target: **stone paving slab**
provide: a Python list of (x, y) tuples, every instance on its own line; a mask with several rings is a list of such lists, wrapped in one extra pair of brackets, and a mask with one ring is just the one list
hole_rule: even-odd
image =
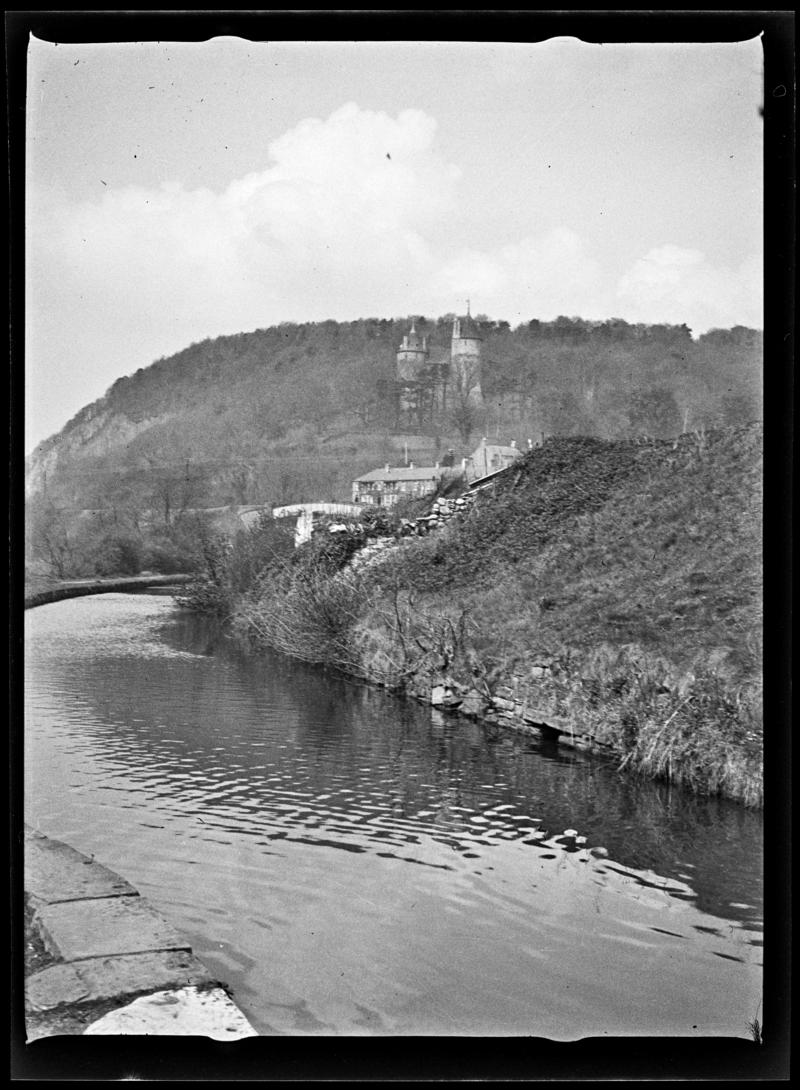
[(132, 997), (148, 991), (216, 983), (204, 966), (187, 950), (125, 955), (105, 958), (94, 958), (68, 963), (54, 965), (31, 976), (26, 982), (26, 1001), (32, 1010), (38, 1012), (54, 1010), (70, 1004), (100, 1002), (116, 998)]
[(27, 903), (35, 908), (32, 926), (38, 932), (54, 962), (27, 976), (25, 989), (27, 1041), (60, 1034), (127, 1034), (204, 1035), (223, 1041), (258, 1035), (234, 1002), (192, 952), (190, 944), (119, 875), (63, 843), (55, 842), (25, 827), (25, 887)]
[(129, 1005), (110, 1012), (84, 1030), (85, 1035), (125, 1034), (144, 1035), (181, 1035), (204, 1036), (217, 1040), (230, 1041), (258, 1035), (233, 1002), (221, 988), (200, 991), (196, 988), (189, 987), (177, 990), (164, 991), (137, 999)]
[(38, 906), (35, 918), (47, 946), (54, 955), (66, 961), (162, 950), (190, 950), (190, 945), (174, 928), (137, 895), (53, 903)]
[(89, 1000), (86, 986), (78, 974), (74, 966), (70, 964), (56, 964), (34, 974), (25, 981), (26, 1004), (30, 1010), (38, 1013)]
[(101, 897), (111, 897), (125, 895), (134, 896), (137, 892), (127, 881), (114, 872), (64, 844), (50, 840), (32, 831), (26, 830), (24, 853), (24, 887), (38, 902), (52, 903)]

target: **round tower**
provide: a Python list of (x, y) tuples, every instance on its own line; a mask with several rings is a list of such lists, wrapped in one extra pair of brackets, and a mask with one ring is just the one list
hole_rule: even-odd
[(418, 335), (415, 326), (415, 322), (412, 321), (411, 331), (404, 336), (396, 355), (397, 365), (397, 378), (399, 382), (412, 382), (417, 381), (419, 375), (426, 365), (428, 357), (427, 337)]
[(481, 337), (477, 326), (471, 316), (468, 300), (466, 317), (456, 317), (453, 326), (451, 346), (451, 367), (453, 387), (460, 398), (476, 402), (482, 402), (481, 379)]

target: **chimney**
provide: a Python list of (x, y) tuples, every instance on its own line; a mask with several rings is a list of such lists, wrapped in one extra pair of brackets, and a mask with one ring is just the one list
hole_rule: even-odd
[(390, 471), (390, 467), (388, 463), (386, 463), (385, 467), (385, 471), (388, 473)]
[(483, 447), (485, 447), (487, 443), (487, 438), (485, 435), (482, 439), (482, 443)]
[(413, 470), (415, 468), (414, 463), (413, 461), (408, 464), (408, 468)]
[(439, 470), (440, 469), (440, 465), (439, 461), (437, 461), (434, 468), (437, 470)]
[(462, 470), (466, 472), (467, 464), (467, 458), (463, 456), (462, 461)]
[(529, 450), (533, 449), (533, 442), (531, 438), (528, 438), (527, 442), (528, 448)]
[(511, 439), (509, 444), (511, 448), (516, 449), (516, 441), (515, 439)]

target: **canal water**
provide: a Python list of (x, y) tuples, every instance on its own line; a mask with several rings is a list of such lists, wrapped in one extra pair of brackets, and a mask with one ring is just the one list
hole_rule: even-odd
[[(112, 594), (46, 605), (26, 613), (25, 819), (120, 872), (187, 936), (206, 965), (233, 987), (236, 1000), (260, 1033), (300, 1035), (532, 1035), (567, 1041), (596, 1035), (748, 1036), (748, 1022), (761, 1014), (761, 816), (741, 807), (626, 778), (604, 763), (541, 741), (437, 713), (272, 654), (246, 656), (206, 623), (176, 608), (169, 596)], [(569, 828), (587, 838), (584, 848), (561, 835)]]

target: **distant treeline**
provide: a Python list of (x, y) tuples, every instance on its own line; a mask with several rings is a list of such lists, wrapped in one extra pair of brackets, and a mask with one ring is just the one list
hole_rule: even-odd
[(84, 408), (59, 434), (39, 446), (31, 461), (40, 467), (37, 489), (62, 511), (94, 510), (131, 524), (160, 522), (166, 527), (186, 510), (218, 505), (347, 499), (352, 478), (385, 461), (432, 460), (452, 446), (458, 458), (470, 452), (483, 435), (522, 446), (549, 436), (583, 435), (613, 440), (643, 435), (659, 438), (719, 426), (746, 424), (761, 419), (762, 334), (744, 327), (711, 331), (694, 340), (686, 325), (634, 325), (618, 319), (596, 322), (562, 316), (551, 322), (533, 320), (515, 327), (480, 316), (484, 407), (459, 416), (426, 397), (425, 385), (435, 383), (448, 363), (453, 314), (434, 319), (415, 315), (417, 331), (427, 334), (430, 352), (428, 373), (422, 377), (415, 411), (402, 410), (395, 378), (395, 354), (411, 318), (287, 324), (202, 341), (115, 382), (103, 399)]

